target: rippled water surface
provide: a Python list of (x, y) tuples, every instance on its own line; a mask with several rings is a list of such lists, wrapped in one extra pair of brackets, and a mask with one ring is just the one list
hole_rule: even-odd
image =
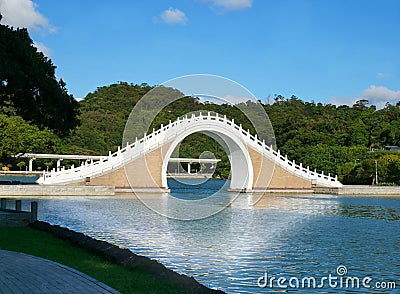
[[(208, 286), (221, 289), (229, 293), (262, 293), (272, 290), (258, 287), (257, 280), (267, 272), (269, 276), (289, 278), (311, 276), (318, 278), (331, 274), (337, 276), (336, 270), (339, 265), (345, 265), (348, 271), (347, 276), (359, 277), (370, 276), (373, 280), (372, 285), (377, 281), (395, 281), (400, 290), (400, 197), (339, 197), (328, 195), (306, 195), (268, 196), (253, 205), (249, 205), (256, 200), (248, 195), (242, 194), (231, 205), (217, 214), (202, 220), (190, 221), (181, 221), (162, 217), (145, 206), (137, 198), (127, 195), (106, 198), (100, 197), (39, 198), (39, 219), (61, 225), (116, 244), (129, 248), (136, 253), (157, 259), (171, 269), (193, 276), (202, 283)], [(207, 185), (201, 189), (190, 189), (175, 184), (173, 195), (179, 198), (190, 198), (203, 197), (208, 193), (224, 184), (217, 181), (209, 181)], [(319, 292), (330, 293), (335, 291), (326, 287)], [(308, 293), (311, 289), (303, 289), (302, 293)], [(360, 289), (359, 292), (367, 292), (367, 289)], [(226, 197), (231, 197), (229, 193), (225, 192)], [(156, 198), (151, 201), (164, 201)], [(284, 291), (275, 287), (273, 290)], [(347, 292), (343, 289), (338, 292)]]

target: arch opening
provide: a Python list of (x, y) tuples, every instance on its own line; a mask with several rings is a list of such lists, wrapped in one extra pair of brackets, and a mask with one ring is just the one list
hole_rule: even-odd
[(168, 166), (167, 174), (169, 178), (177, 177), (178, 178), (194, 177), (206, 179), (209, 178), (229, 179), (231, 169), (230, 162), (224, 148), (217, 141), (206, 134), (198, 132), (189, 135), (180, 142), (172, 153)]
[(220, 145), (221, 145), (228, 157), (231, 166), (230, 175), (230, 182), (229, 189), (233, 191), (251, 191), (254, 177), (251, 159), (247, 148), (240, 138), (233, 134), (227, 134), (225, 130), (215, 126), (211, 127), (209, 126), (197, 125), (176, 136), (170, 145), (163, 159), (162, 170), (162, 186), (168, 188), (167, 173), (168, 163), (174, 151), (183, 140), (192, 134), (196, 133), (200, 133), (210, 137), (216, 141)]

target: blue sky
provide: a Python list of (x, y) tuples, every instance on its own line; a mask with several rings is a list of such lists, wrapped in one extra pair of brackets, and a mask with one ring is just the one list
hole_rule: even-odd
[(0, 10), (4, 18), (2, 23), (28, 27), (32, 37), (39, 48), (50, 56), (57, 68), (57, 76), (64, 79), (70, 92), (77, 98), (82, 98), (97, 87), (121, 81), (156, 85), (181, 75), (204, 73), (224, 76), (243, 85), (262, 101), (279, 93), (289, 98), (293, 94), (304, 100), (340, 104), (345, 103), (350, 104), (361, 98), (369, 99), (371, 103), (382, 106), (387, 101), (396, 102), (400, 100), (400, 0), (225, 0), (137, 1), (67, 0), (0, 0)]

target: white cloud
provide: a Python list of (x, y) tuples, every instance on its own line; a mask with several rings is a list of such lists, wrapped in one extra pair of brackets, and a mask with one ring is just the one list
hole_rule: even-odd
[(210, 3), (212, 7), (220, 9), (223, 12), (227, 12), (245, 9), (252, 7), (252, 0), (201, 0), (199, 1)]
[(37, 10), (37, 5), (31, 0), (0, 0), (0, 11), (3, 16), (2, 23), (8, 25), (15, 27), (26, 28), (35, 30), (40, 29), (44, 30), (51, 33), (55, 32), (55, 28), (50, 25), (48, 19), (41, 14)]
[(34, 42), (34, 46), (36, 47), (38, 51), (43, 53), (45, 56), (50, 57), (51, 53), (50, 49), (48, 48), (43, 44), (39, 42)]
[(390, 78), (392, 75), (388, 73), (384, 73), (381, 72), (377, 73), (377, 77), (380, 79)]
[(383, 107), (387, 102), (393, 103), (397, 103), (400, 99), (400, 90), (398, 91), (394, 91), (383, 86), (379, 86), (371, 85), (369, 88), (363, 91), (363, 98), (369, 100), (369, 104), (371, 104), (375, 105), (379, 108)]
[(170, 8), (162, 12), (159, 18), (164, 22), (168, 24), (178, 24), (183, 25), (187, 24), (188, 20), (188, 19), (185, 14), (185, 13), (180, 10), (176, 8)]
[(388, 102), (392, 104), (395, 104), (400, 101), (400, 90), (395, 91), (383, 86), (370, 85), (369, 88), (365, 89), (359, 97), (332, 97), (330, 100), (331, 103), (337, 105), (353, 105), (357, 100), (365, 99), (369, 101), (368, 105), (375, 105), (379, 109), (385, 107), (386, 103)]
[(346, 105), (351, 106), (355, 104), (355, 102), (359, 100), (359, 98), (349, 97), (331, 97), (329, 103), (335, 105), (339, 106), (340, 105)]

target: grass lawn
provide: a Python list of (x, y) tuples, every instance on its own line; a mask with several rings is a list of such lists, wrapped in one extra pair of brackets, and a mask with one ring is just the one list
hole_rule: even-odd
[(172, 281), (163, 281), (146, 273), (119, 265), (112, 263), (101, 257), (89, 253), (83, 249), (76, 246), (65, 240), (60, 239), (48, 233), (36, 230), (28, 227), (16, 228), (0, 228), (0, 249), (22, 252), (55, 261), (76, 269), (106, 284), (123, 293), (187, 293)]

